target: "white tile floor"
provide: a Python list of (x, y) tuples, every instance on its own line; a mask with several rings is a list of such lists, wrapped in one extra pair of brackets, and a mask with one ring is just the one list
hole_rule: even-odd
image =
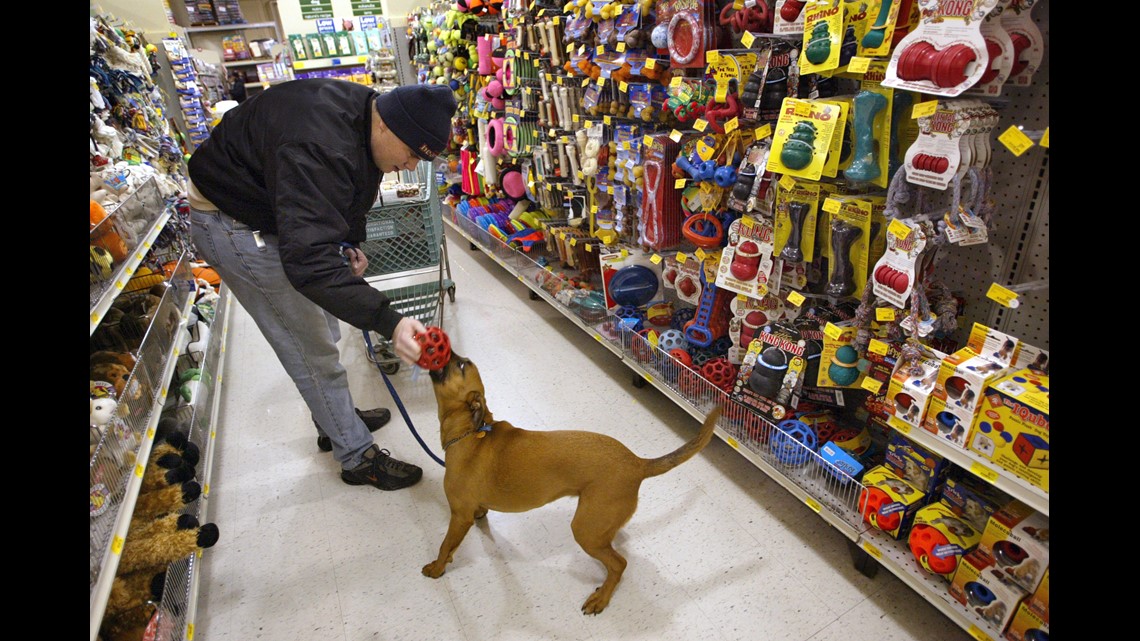
[[(208, 518), (220, 526), (221, 540), (203, 556), (195, 641), (356, 641), (368, 639), (427, 641), (497, 641), (612, 640), (965, 641), (971, 637), (885, 569), (869, 580), (853, 568), (845, 537), (717, 437), (700, 455), (671, 472), (643, 483), (638, 511), (616, 540), (629, 565), (609, 607), (598, 617), (583, 616), (578, 608), (603, 578), (603, 567), (577, 547), (568, 528), (576, 503), (568, 498), (523, 514), (491, 513), (467, 535), (443, 578), (430, 580), (419, 569), (436, 556), (449, 516), (441, 486), (443, 471), (420, 447), (398, 413), (376, 436), (381, 447), (425, 469), (421, 483), (397, 493), (344, 485), (332, 456), (317, 451), (310, 415), (266, 343), (242, 309), (235, 304), (229, 328)], [(450, 263), (457, 288), (457, 300), (444, 306), (443, 325), (457, 351), (479, 363), (495, 417), (532, 429), (583, 428), (610, 434), (644, 457), (668, 453), (694, 433), (699, 424), (651, 386), (633, 388), (630, 369), (544, 301), (532, 301), (521, 283), (449, 229)], [(367, 360), (362, 333), (345, 325), (342, 352), (359, 408), (394, 406), (377, 367)], [(404, 367), (391, 379), (424, 441), (442, 458), (434, 400), (426, 372)]]

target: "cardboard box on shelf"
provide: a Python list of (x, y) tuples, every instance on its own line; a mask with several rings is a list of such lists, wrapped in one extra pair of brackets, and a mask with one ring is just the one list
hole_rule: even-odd
[(1050, 459), (1049, 436), (1049, 376), (1026, 368), (1012, 372), (992, 382), (987, 388), (980, 404), (982, 408), (971, 429), (968, 448), (1048, 493)]
[(979, 547), (963, 556), (959, 563), (949, 588), (949, 594), (969, 610), (978, 615), (996, 630), (1003, 631), (1016, 613), (1019, 605), (1028, 595), (1027, 591), (1006, 577), (1004, 573), (997, 569), (995, 560)]
[(997, 569), (1028, 592), (1035, 592), (1049, 564), (1049, 519), (1021, 502), (1015, 500), (1010, 502), (991, 516), (978, 547), (996, 561)]

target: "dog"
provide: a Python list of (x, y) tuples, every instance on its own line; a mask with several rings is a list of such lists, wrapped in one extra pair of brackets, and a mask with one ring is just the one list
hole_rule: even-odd
[(450, 523), (436, 559), (421, 568), (424, 576), (440, 578), (474, 521), (490, 511), (523, 513), (564, 497), (578, 496), (577, 508), (570, 527), (575, 540), (587, 554), (601, 562), (607, 571), (605, 580), (580, 607), (584, 614), (600, 614), (608, 605), (628, 562), (612, 546), (616, 533), (629, 521), (636, 509), (641, 481), (666, 473), (698, 453), (709, 443), (722, 408), (712, 410), (696, 436), (669, 454), (653, 459), (640, 458), (616, 439), (600, 433), (576, 430), (535, 431), (519, 428), (506, 421), (495, 419), (487, 405), (480, 373), (474, 362), (453, 352), (446, 366), (430, 373), (438, 408), (441, 442), (445, 459), (444, 490), (450, 510)]

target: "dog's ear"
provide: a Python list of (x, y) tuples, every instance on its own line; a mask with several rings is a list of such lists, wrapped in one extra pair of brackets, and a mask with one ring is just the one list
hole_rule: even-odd
[(467, 396), (467, 404), (471, 415), (473, 428), (478, 428), (485, 425), (484, 419), (486, 411), (483, 395), (477, 391), (470, 391)]

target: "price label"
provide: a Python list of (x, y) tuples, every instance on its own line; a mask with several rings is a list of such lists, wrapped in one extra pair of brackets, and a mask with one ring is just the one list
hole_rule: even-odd
[(626, 46), (625, 42), (619, 42), (616, 46), (616, 50), (619, 52), (625, 52), (626, 50)]
[(764, 284), (758, 282), (757, 288), (757, 292), (760, 298), (762, 298), (768, 295), (769, 291), (768, 287)]
[(735, 297), (737, 301), (743, 302), (747, 301), (748, 297), (745, 294), (741, 293), (736, 295), (736, 297)]
[(586, 244), (584, 248), (586, 252), (592, 252), (592, 244)]
[(731, 447), (736, 450), (739, 450), (739, 443), (734, 438), (730, 437), (726, 437), (725, 442)]
[(814, 499), (810, 497), (805, 497), (805, 504), (816, 513), (820, 513), (822, 506), (819, 502)]
[(622, 82), (619, 82), (619, 91), (623, 93), (627, 93), (628, 91), (628, 83), (624, 81), (620, 81)]
[(561, 16), (557, 15), (556, 15), (552, 17), (552, 21), (555, 25), (559, 25)]
[(861, 57), (852, 57), (849, 63), (847, 70), (849, 73), (861, 74), (865, 73), (868, 69), (871, 62), (871, 58)]
[(724, 126), (725, 133), (730, 133), (738, 129), (739, 125), (739, 121), (738, 117), (734, 117), (726, 122)]
[(623, 259), (628, 258), (629, 254), (628, 250), (624, 249), (621, 249), (620, 253), (620, 257)]
[(591, 205), (591, 213), (597, 213), (598, 211), (598, 207), (595, 203), (594, 205)]
[(579, 47), (578, 51), (578, 55), (581, 56), (585, 54), (585, 50), (586, 46), (584, 44)]
[(882, 322), (893, 322), (896, 316), (894, 308), (889, 307), (880, 307), (876, 309), (876, 320)]
[(753, 43), (755, 40), (755, 36), (753, 36), (751, 32), (746, 31), (742, 34), (741, 38), (741, 42), (745, 48), (751, 48)]
[(912, 228), (896, 219), (892, 219), (888, 227), (888, 232), (900, 240), (906, 239), (911, 234)]
[(568, 43), (565, 49), (567, 53), (571, 53), (573, 50), (573, 43)]
[(932, 100), (918, 103), (913, 106), (912, 111), (911, 118), (914, 119), (930, 116), (934, 114), (937, 110), (938, 104), (938, 100)]
[(1040, 142), (1040, 146), (1044, 148), (1049, 148), (1049, 128), (1047, 127), (1042, 137)]
[(652, 145), (653, 139), (651, 136), (647, 135), (646, 134), (643, 138), (642, 142), (644, 146), (648, 147)]
[(669, 86), (672, 88), (676, 88), (681, 86), (683, 79), (681, 76), (674, 76), (670, 81)]
[(569, 241), (570, 246), (576, 246), (577, 242), (577, 238), (576, 237), (572, 237)]
[(868, 541), (864, 541), (862, 546), (865, 551), (873, 557), (877, 559), (882, 559), (882, 553), (873, 545)]
[(560, 232), (559, 237), (560, 240), (565, 241), (567, 236), (565, 232)]
[(620, 144), (621, 149), (626, 150), (631, 150), (631, 145), (630, 141), (622, 141), (621, 146)]
[(883, 382), (870, 377), (865, 377), (860, 387), (869, 391), (873, 394), (877, 394), (880, 390)]
[(705, 253), (703, 249), (699, 248), (698, 248), (695, 253), (696, 257), (701, 260), (704, 261), (707, 257), (706, 251)]
[(607, 194), (613, 195), (614, 193), (614, 188), (611, 184), (610, 186), (607, 186), (606, 191)]
[(793, 305), (797, 307), (801, 306), (806, 299), (801, 293), (795, 291), (791, 291), (787, 297), (788, 302), (792, 303)]
[(605, 125), (612, 125), (612, 123), (611, 116), (607, 115), (603, 116), (603, 121)]
[(142, 464), (136, 464), (136, 466), (134, 469), (134, 475), (139, 478), (143, 477), (145, 469)]
[(113, 554), (121, 554), (125, 543), (124, 538), (118, 535), (115, 535), (112, 540), (111, 549)]
[(977, 462), (973, 462), (970, 467), (970, 472), (992, 484), (995, 484), (999, 478), (999, 474), (994, 470)]
[(661, 263), (663, 259), (663, 257), (658, 254), (654, 253), (650, 258), (650, 262), (656, 265)]
[(889, 346), (886, 342), (876, 339), (871, 339), (868, 346), (868, 350), (872, 353), (880, 355), (887, 355), (889, 351)]
[(892, 415), (888, 417), (888, 424), (893, 428), (903, 434), (909, 434), (912, 425), (903, 421)]
[(708, 122), (702, 118), (698, 118), (694, 123), (694, 128), (699, 131), (704, 132), (708, 126)]
[(599, 76), (596, 83), (598, 87), (604, 87), (604, 86), (606, 82), (606, 78), (601, 76)]
[(678, 252), (675, 257), (678, 263), (683, 264), (688, 260), (688, 256), (682, 252)]
[(987, 292), (987, 297), (1008, 308), (1014, 308), (1018, 306), (1017, 299), (1017, 293), (1010, 290), (994, 282)]
[(795, 179), (788, 175), (783, 175), (778, 182), (780, 187), (787, 191), (793, 190), (796, 184)]
[(604, 55), (605, 51), (604, 45), (598, 45), (595, 50), (596, 54), (599, 55)]
[(1035, 144), (1021, 129), (1016, 126), (1011, 126), (1004, 132), (998, 136), (998, 140), (1004, 144), (1015, 156), (1020, 156)]
[(552, 81), (552, 77), (550, 73), (544, 73), (545, 77), (548, 82)]
[(591, 79), (588, 77), (582, 79), (581, 84), (580, 82), (581, 87), (585, 87), (589, 84)]
[(675, 142), (681, 142), (682, 134), (679, 130), (673, 129), (669, 135), (669, 138)]
[(823, 332), (826, 336), (835, 340), (841, 339), (843, 332), (841, 328), (828, 321), (825, 326)]
[(674, 185), (675, 189), (681, 189), (685, 188), (686, 183), (688, 179), (676, 179)]
[(751, 216), (745, 215), (740, 219), (741, 225), (750, 228), (754, 227), (755, 221)]
[(572, 121), (576, 123), (579, 122), (580, 118), (579, 114), (572, 114)]
[(825, 198), (822, 208), (825, 211), (831, 213), (838, 213), (841, 208), (841, 202), (833, 198)]
[(646, 69), (654, 69), (656, 66), (656, 58), (647, 58), (644, 65)]
[(986, 633), (982, 630), (975, 624), (971, 624), (967, 631), (972, 636), (978, 641), (993, 641), (993, 639)]
[(603, 341), (602, 337), (598, 334), (594, 333), (593, 336), (598, 342), (603, 342)]
[(124, 289), (125, 286), (124, 283), (120, 280), (115, 282), (115, 289), (120, 290)]
[(541, 17), (544, 16), (546, 10), (547, 9), (543, 8), (539, 10), (537, 14), (537, 17)]

